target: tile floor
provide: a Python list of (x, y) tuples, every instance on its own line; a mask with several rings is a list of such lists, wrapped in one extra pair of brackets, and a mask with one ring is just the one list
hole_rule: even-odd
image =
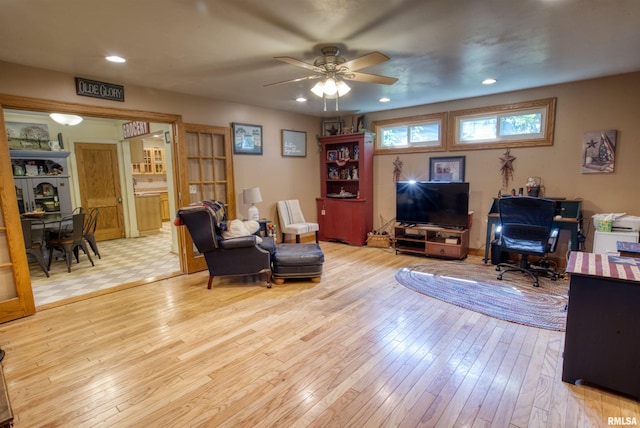
[(161, 233), (136, 238), (111, 240), (98, 242), (98, 248), (101, 254), (101, 259), (91, 253), (95, 266), (91, 265), (86, 255), (80, 250), (80, 262), (72, 261), (71, 272), (67, 273), (65, 259), (54, 260), (51, 266), (50, 275), (48, 279), (37, 263), (30, 257), (29, 262), (32, 285), (36, 307), (69, 298), (148, 278), (180, 271), (179, 256), (171, 251), (171, 222), (164, 222)]

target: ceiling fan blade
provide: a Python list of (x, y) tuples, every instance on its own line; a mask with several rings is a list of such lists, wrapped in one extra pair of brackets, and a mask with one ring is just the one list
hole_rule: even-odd
[(393, 84), (399, 80), (392, 77), (384, 76), (373, 74), (358, 72), (351, 72), (344, 75), (344, 80), (350, 80), (368, 83), (383, 84), (389, 85)]
[(317, 66), (316, 68), (313, 64), (309, 64), (301, 61), (294, 58), (288, 57), (274, 57), (274, 59), (291, 64), (295, 66), (301, 67), (307, 69), (315, 71), (317, 71)]
[(347, 61), (340, 65), (341, 68), (344, 67), (348, 68), (351, 71), (356, 71), (360, 69), (374, 65), (383, 62), (388, 61), (390, 58), (385, 55), (381, 53), (376, 51), (359, 57), (349, 61)]
[(264, 87), (277, 85), (296, 82), (308, 80), (318, 79), (324, 76), (320, 75), (311, 75), (309, 76), (302, 77), (300, 78), (292, 79), (284, 81), (267, 84), (264, 85)]

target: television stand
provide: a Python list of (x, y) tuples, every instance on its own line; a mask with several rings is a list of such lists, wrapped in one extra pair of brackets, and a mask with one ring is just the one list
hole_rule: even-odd
[(428, 256), (451, 259), (464, 259), (467, 255), (469, 251), (469, 229), (451, 229), (430, 225), (422, 225), (408, 226), (401, 224), (396, 224), (394, 228), (394, 249), (396, 253), (400, 252), (424, 255)]

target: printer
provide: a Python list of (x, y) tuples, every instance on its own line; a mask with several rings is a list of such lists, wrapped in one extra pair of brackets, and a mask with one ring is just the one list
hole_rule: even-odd
[(636, 232), (640, 231), (640, 217), (637, 216), (627, 215), (623, 213), (612, 213), (610, 214), (597, 214), (593, 216), (594, 226), (597, 230), (598, 222), (602, 220), (613, 219), (612, 226), (612, 231), (621, 231)]
[[(632, 242), (636, 243), (639, 241), (640, 217), (622, 214), (597, 214), (593, 216), (594, 225), (595, 230), (592, 253), (600, 254), (619, 255), (617, 248), (617, 242)], [(599, 221), (612, 220), (611, 231), (606, 231), (598, 230)]]

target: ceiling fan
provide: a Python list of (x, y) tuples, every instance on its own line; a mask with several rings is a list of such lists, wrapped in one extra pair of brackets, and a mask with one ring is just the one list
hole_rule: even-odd
[(270, 86), (309, 80), (322, 79), (312, 89), (313, 93), (324, 98), (326, 111), (326, 98), (336, 98), (336, 110), (338, 110), (338, 98), (350, 91), (350, 87), (344, 82), (348, 80), (369, 83), (384, 84), (389, 85), (393, 84), (399, 79), (391, 77), (359, 72), (359, 70), (391, 59), (380, 52), (372, 52), (348, 61), (344, 57), (340, 56), (338, 46), (326, 46), (321, 48), (322, 56), (316, 58), (312, 64), (301, 61), (291, 57), (275, 57), (274, 59), (313, 71), (315, 74), (265, 85)]

